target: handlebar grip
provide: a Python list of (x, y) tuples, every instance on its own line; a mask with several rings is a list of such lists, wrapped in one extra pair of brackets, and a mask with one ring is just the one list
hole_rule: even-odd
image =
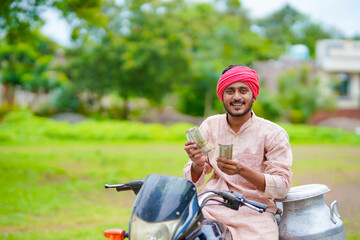
[(131, 190), (136, 194), (138, 193), (142, 186), (144, 182), (144, 180), (137, 180), (124, 184), (111, 185), (105, 184), (105, 188), (116, 188), (116, 189), (118, 192), (123, 191)]
[(218, 192), (223, 198), (229, 201), (235, 201), (236, 197), (235, 195), (230, 192)]
[(105, 188), (116, 188), (117, 191), (122, 191), (131, 190), (131, 187), (127, 184), (121, 184), (113, 185), (105, 184)]
[(254, 201), (246, 199), (244, 199), (244, 202), (248, 203), (258, 208), (264, 210), (262, 211), (266, 211), (267, 207), (267, 205)]

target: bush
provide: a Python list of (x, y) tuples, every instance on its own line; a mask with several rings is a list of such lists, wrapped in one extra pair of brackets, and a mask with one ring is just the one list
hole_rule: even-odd
[(292, 123), (305, 123), (309, 121), (314, 112), (320, 109), (331, 109), (334, 107), (335, 101), (326, 101), (332, 96), (324, 96), (320, 90), (319, 85), (319, 80), (310, 76), (308, 66), (303, 66), (303, 68), (299, 70), (290, 70), (285, 72), (280, 78), (278, 83), (279, 87), (278, 99), (275, 101), (280, 103), (284, 111), (285, 117), (288, 117), (288, 120)]
[(306, 121), (306, 117), (304, 113), (302, 111), (295, 109), (294, 109), (290, 111), (290, 119), (291, 123), (297, 124), (302, 123), (304, 123)]
[(14, 110), (17, 110), (18, 108), (18, 106), (16, 105), (11, 105), (13, 106), (10, 105), (7, 102), (3, 103), (0, 107), (0, 120), (9, 113)]
[(134, 122), (115, 120), (104, 120), (100, 121), (90, 120), (80, 122), (73, 124), (65, 122), (58, 122), (47, 118), (34, 116), (30, 112), (24, 111), (16, 111), (6, 115), (0, 127), (0, 142), (15, 142), (32, 143), (48, 141), (124, 141), (130, 140), (145, 141), (186, 141), (185, 131), (194, 125), (187, 123), (178, 123), (170, 126), (166, 126), (158, 124), (147, 124), (138, 122)]
[[(186, 142), (185, 132), (194, 125), (187, 123), (178, 123), (168, 126), (157, 124), (149, 124), (137, 122), (114, 120), (103, 120), (101, 121), (89, 120), (72, 124), (65, 122), (59, 122), (43, 117), (38, 117), (27, 111), (12, 112), (5, 116), (0, 126), (0, 143), (38, 143), (55, 141), (82, 142), (113, 142), (136, 141), (181, 142)], [(282, 126), (288, 131), (291, 143), (326, 143), (349, 144), (360, 144), (360, 136), (354, 133), (336, 129), (319, 127), (313, 127), (302, 125), (295, 125), (287, 124)]]
[(68, 87), (63, 87), (59, 89), (59, 93), (56, 98), (54, 106), (58, 111), (78, 111), (79, 109), (80, 101), (77, 95), (77, 93), (75, 87), (71, 86), (66, 86)]
[(287, 132), (290, 138), (290, 143), (305, 144), (339, 144), (343, 145), (348, 144), (353, 144), (360, 145), (360, 135), (357, 135), (356, 133), (334, 128), (325, 127), (309, 126), (301, 124), (281, 124), (282, 126)]
[(276, 97), (272, 96), (269, 95), (265, 88), (262, 88), (261, 93), (260, 95), (259, 93), (258, 99), (254, 102), (253, 107), (254, 113), (258, 116), (272, 121), (276, 121), (280, 119), (283, 113), (283, 110), (280, 104), (276, 101)]

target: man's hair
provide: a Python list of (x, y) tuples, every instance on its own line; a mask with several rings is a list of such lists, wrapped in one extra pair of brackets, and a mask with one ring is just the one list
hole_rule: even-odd
[(243, 66), (241, 65), (230, 65), (225, 69), (223, 70), (222, 75), (225, 73), (229, 70), (233, 68), (239, 66)]

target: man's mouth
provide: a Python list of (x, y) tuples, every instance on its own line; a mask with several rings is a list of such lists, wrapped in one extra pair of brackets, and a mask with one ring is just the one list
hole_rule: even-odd
[(241, 101), (243, 102), (232, 102), (231, 101), (230, 106), (238, 107), (242, 107), (241, 106), (245, 105), (245, 102)]

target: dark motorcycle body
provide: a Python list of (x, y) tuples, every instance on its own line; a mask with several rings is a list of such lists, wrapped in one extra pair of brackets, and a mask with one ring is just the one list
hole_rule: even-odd
[[(251, 201), (244, 198), (241, 194), (224, 191), (210, 191), (206, 192), (201, 196), (197, 196), (196, 187), (192, 182), (182, 178), (159, 175), (149, 175), (145, 180), (141, 180), (119, 185), (106, 185), (105, 188), (115, 188), (119, 191), (133, 190), (137, 196), (134, 202), (130, 219), (130, 228), (128, 233), (122, 230), (116, 230), (112, 229), (104, 233), (108, 239), (122, 239), (128, 237), (132, 240), (203, 240), (232, 239), (230, 234), (226, 226), (221, 222), (204, 219), (201, 209), (208, 201), (214, 201), (226, 207), (236, 210), (241, 206), (245, 205), (260, 212), (265, 211), (266, 205)], [(121, 233), (122, 238), (117, 235), (117, 231)], [(203, 200), (198, 201), (198, 197)]]

